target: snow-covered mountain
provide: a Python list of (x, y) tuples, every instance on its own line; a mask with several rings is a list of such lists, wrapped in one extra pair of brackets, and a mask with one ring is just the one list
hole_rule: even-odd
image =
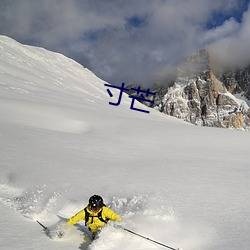
[(164, 113), (172, 115), (195, 124), (214, 127), (236, 128), (241, 129), (243, 128), (248, 129), (250, 126), (250, 111), (249, 107), (245, 101), (238, 99), (228, 91), (223, 82), (219, 81), (211, 68), (210, 63), (209, 52), (205, 49), (200, 51), (196, 54), (188, 58), (185, 62), (178, 70), (178, 74), (173, 86), (169, 89), (167, 93), (163, 98), (161, 105)]
[(0, 248), (6, 250), (21, 249), (35, 249), (130, 250), (142, 249), (146, 250), (163, 249), (160, 246), (122, 230), (109, 225), (102, 231), (99, 238), (92, 244), (84, 234), (84, 222), (68, 230), (62, 239), (49, 239), (36, 222), (37, 218), (52, 229), (59, 220), (58, 215), (67, 218), (79, 211), (87, 204), (89, 196), (96, 193), (102, 195), (106, 204), (122, 216), (123, 226), (145, 236), (175, 248), (181, 247), (185, 250), (210, 250), (214, 249), (227, 250), (241, 249), (248, 250), (250, 245), (249, 235), (250, 201), (249, 141), (250, 134), (242, 131), (215, 129), (195, 126), (136, 103), (136, 107), (150, 110), (149, 114), (130, 109), (131, 100), (124, 92), (119, 106), (109, 105), (110, 100), (116, 102), (120, 92), (112, 89), (113, 98), (108, 95), (106, 83), (91, 72), (65, 56), (39, 48), (22, 45), (8, 37), (0, 36), (0, 201), (1, 221)]
[(239, 70), (234, 70), (223, 72), (217, 71), (212, 62), (210, 54), (207, 49), (203, 49), (186, 59), (184, 63), (180, 65), (177, 71), (177, 77), (171, 86), (154, 86), (153, 91), (157, 94), (151, 98), (155, 103), (151, 106), (164, 113), (181, 119), (194, 124), (212, 127), (232, 128), (243, 129), (249, 129), (250, 125), (250, 109), (248, 105), (249, 101), (249, 93), (250, 87), (249, 68)]

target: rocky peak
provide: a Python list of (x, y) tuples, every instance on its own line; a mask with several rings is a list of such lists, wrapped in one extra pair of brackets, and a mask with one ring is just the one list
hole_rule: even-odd
[(210, 68), (209, 63), (209, 54), (207, 50), (206, 49), (202, 49), (193, 55), (187, 58), (184, 63), (181, 64), (177, 70), (177, 78), (180, 77), (193, 77), (197, 75), (201, 75), (205, 74), (206, 76), (206, 72), (209, 71)]
[[(248, 105), (243, 101), (236, 98), (228, 89), (232, 84), (233, 81), (227, 84), (220, 80), (218, 78), (211, 69), (209, 53), (207, 50), (203, 49), (189, 58), (179, 67), (177, 77), (173, 85), (168, 89), (167, 93), (163, 96), (161, 105), (158, 109), (169, 115), (177, 117), (189, 122), (199, 125), (217, 127), (236, 128), (238, 129), (249, 128), (250, 124), (250, 111)], [(237, 79), (243, 84), (249, 83), (248, 79), (246, 76), (244, 83), (240, 77)], [(242, 75), (250, 76), (244, 73), (241, 73)]]
[[(176, 78), (171, 86), (167, 85), (155, 86), (150, 90), (157, 94), (152, 97), (155, 103), (150, 105), (161, 112), (179, 118), (197, 125), (216, 127), (243, 129), (250, 129), (250, 111), (249, 107), (245, 101), (237, 98), (232, 94), (243, 93), (245, 97), (250, 97), (250, 67), (243, 70), (238, 70), (221, 73), (215, 73), (211, 64), (209, 50), (203, 49), (189, 57), (178, 67)], [(149, 105), (145, 101), (144, 105)]]
[[(167, 87), (165, 93), (161, 88), (161, 92), (165, 94), (160, 97), (161, 101), (158, 100), (155, 105), (155, 108), (164, 113), (179, 118), (197, 125), (216, 127), (247, 129), (250, 127), (250, 110), (246, 102), (237, 98), (232, 94), (238, 91), (242, 91), (242, 87), (249, 86), (249, 71), (232, 72), (224, 74), (221, 74), (219, 78), (212, 70), (209, 52), (205, 49), (202, 50), (187, 58), (183, 64), (177, 69), (177, 76), (171, 87)], [(157, 89), (155, 93), (159, 93)]]

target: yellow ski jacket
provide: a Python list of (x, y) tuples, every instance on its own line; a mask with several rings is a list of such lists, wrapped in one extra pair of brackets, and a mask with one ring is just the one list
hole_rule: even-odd
[[(103, 206), (99, 211), (95, 212), (91, 211), (88, 207), (85, 208), (89, 214), (89, 216), (88, 221), (85, 221), (86, 224), (92, 233), (95, 233), (107, 223), (103, 222), (109, 220), (121, 222), (121, 217), (112, 210), (109, 208), (105, 206)], [(81, 220), (85, 220), (85, 210), (83, 209), (73, 216), (67, 221), (67, 224), (69, 224), (73, 225), (80, 221)], [(98, 217), (98, 213), (99, 215), (101, 210), (101, 218), (104, 220), (104, 221), (100, 220)]]

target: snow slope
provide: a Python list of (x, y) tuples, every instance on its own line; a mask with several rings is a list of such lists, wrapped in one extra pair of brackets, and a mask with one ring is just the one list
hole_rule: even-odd
[[(233, 250), (237, 249), (246, 250), (250, 249), (250, 200), (250, 183), (249, 148), (250, 136), (248, 132), (200, 127), (194, 126), (152, 110), (147, 114), (130, 109), (131, 98), (123, 94), (120, 106), (109, 105), (110, 101), (116, 102), (119, 92), (112, 90), (114, 97), (110, 98), (103, 81), (77, 63), (61, 55), (39, 48), (22, 45), (7, 37), (0, 36), (0, 198), (1, 224), (0, 249), (79, 249), (102, 250), (107, 249), (134, 250), (141, 249), (146, 250), (163, 249), (157, 245), (109, 225), (102, 232), (99, 239), (91, 244), (84, 234), (85, 229), (83, 223), (69, 229), (63, 239), (50, 239), (36, 222), (38, 220), (53, 228), (59, 220), (58, 215), (67, 218), (79, 211), (87, 204), (89, 196), (96, 193), (102, 195), (107, 205), (113, 209), (123, 217), (122, 226), (172, 247), (180, 247), (186, 250)], [(137, 102), (137, 108), (148, 109)]]

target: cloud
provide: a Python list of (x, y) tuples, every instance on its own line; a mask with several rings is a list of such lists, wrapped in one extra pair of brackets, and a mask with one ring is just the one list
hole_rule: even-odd
[[(237, 24), (239, 26), (235, 29), (232, 29), (232, 31), (220, 39), (215, 40), (214, 42), (210, 44), (210, 50), (213, 54), (214, 59), (216, 60), (218, 64), (223, 65), (226, 67), (244, 67), (250, 64), (250, 55), (249, 57), (250, 45), (249, 41), (250, 39), (250, 9), (243, 14), (242, 22)], [(219, 29), (227, 29), (227, 24), (225, 24)]]
[[(29, 0), (15, 1), (1, 0), (0, 5), (0, 33), (10, 36), (21, 42), (42, 46), (48, 49), (60, 52), (78, 61), (102, 78), (114, 84), (129, 83), (141, 83), (149, 85), (157, 81), (164, 81), (172, 68), (184, 58), (199, 49), (212, 44), (215, 53), (220, 52), (223, 46), (234, 47), (241, 40), (240, 45), (249, 36), (247, 11), (241, 24), (233, 15), (234, 11), (239, 9), (239, 1), (235, 0), (199, 0), (182, 0), (178, 1), (172, 0), (127, 0), (104, 0), (51, 0), (37, 1)], [(214, 13), (220, 14), (224, 17), (230, 17), (220, 24), (215, 23), (213, 29), (207, 29), (207, 24), (213, 22)], [(247, 43), (242, 47), (247, 49)], [(232, 36), (237, 33), (237, 37)]]
[(224, 23), (220, 26), (216, 26), (218, 27), (208, 30), (204, 31), (204, 33), (201, 37), (200, 42), (202, 44), (210, 44), (214, 42), (218, 41), (226, 37), (230, 36), (238, 31), (240, 27), (240, 25), (233, 17), (228, 20), (224, 21)]

